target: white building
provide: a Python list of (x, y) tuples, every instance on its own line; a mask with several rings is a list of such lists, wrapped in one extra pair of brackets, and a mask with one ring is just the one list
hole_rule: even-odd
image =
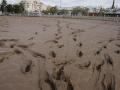
[(23, 3), (25, 10), (28, 14), (32, 13), (30, 14), (36, 14), (34, 13), (40, 14), (41, 12), (42, 11), (47, 9), (47, 5), (46, 5), (41, 2), (39, 1), (41, 0), (22, 0), (21, 3)]
[(46, 10), (48, 10), (46, 9), (50, 6), (48, 5), (47, 5), (41, 2), (40, 4), (41, 6), (41, 11)]

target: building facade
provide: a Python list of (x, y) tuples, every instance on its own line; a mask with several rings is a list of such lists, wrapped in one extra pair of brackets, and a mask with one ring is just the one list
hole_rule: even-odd
[(29, 14), (41, 14), (41, 10), (42, 11), (47, 9), (47, 5), (46, 5), (41, 2), (39, 1), (41, 0), (23, 0), (20, 2), (24, 5), (25, 11), (26, 12)]

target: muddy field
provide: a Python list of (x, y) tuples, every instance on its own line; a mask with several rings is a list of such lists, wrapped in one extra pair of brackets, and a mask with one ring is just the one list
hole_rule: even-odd
[(52, 18), (32, 17), (7, 17), (1, 16), (0, 19), (0, 90), (120, 90), (120, 25), (113, 22), (107, 21), (91, 20), (69, 19)]

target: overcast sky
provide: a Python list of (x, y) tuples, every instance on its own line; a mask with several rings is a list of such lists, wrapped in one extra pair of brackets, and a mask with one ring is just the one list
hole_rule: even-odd
[[(96, 6), (109, 7), (112, 5), (112, 1), (114, 0), (61, 0), (61, 3), (62, 7), (66, 7), (77, 6), (91, 6), (95, 7)], [(40, 0), (46, 4), (51, 5), (56, 5), (60, 6), (60, 0)], [(22, 1), (20, 0), (7, 0), (9, 4), (10, 3), (16, 3)], [(116, 0), (115, 5), (115, 6), (120, 7), (120, 0)], [(0, 0), (1, 1), (3, 0)]]

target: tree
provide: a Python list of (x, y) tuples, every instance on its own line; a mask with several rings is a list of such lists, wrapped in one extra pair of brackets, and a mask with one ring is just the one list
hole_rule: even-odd
[(89, 8), (86, 7), (82, 9), (82, 15), (88, 15)]
[(100, 16), (104, 16), (105, 12), (106, 12), (105, 8), (100, 7), (99, 14)]
[(16, 14), (20, 13), (23, 13), (24, 11), (24, 6), (21, 2), (20, 4), (15, 4), (13, 5), (13, 9), (14, 13), (18, 13)]
[(25, 11), (24, 4), (22, 3), (19, 4), (20, 12), (21, 13), (23, 13)]
[(68, 10), (64, 9), (58, 11), (58, 15), (64, 15), (68, 14)]
[(13, 5), (9, 4), (8, 4), (6, 8), (8, 13), (13, 13), (14, 12)]
[(49, 8), (48, 12), (53, 15), (56, 14), (57, 14), (58, 10), (56, 6), (54, 7)]
[(49, 13), (48, 10), (43, 10), (42, 13), (47, 15)]
[(6, 12), (7, 1), (5, 0), (3, 0), (1, 4), (1, 8), (3, 14), (4, 13)]
[(72, 14), (72, 15), (76, 15), (77, 16), (80, 12), (81, 8), (80, 10), (80, 7), (75, 7), (74, 9), (73, 7)]
[(74, 9), (73, 7), (72, 14), (72, 15), (76, 15), (76, 16), (80, 14), (83, 15), (87, 15), (89, 10), (89, 8), (85, 7), (83, 8), (79, 7), (75, 7)]

